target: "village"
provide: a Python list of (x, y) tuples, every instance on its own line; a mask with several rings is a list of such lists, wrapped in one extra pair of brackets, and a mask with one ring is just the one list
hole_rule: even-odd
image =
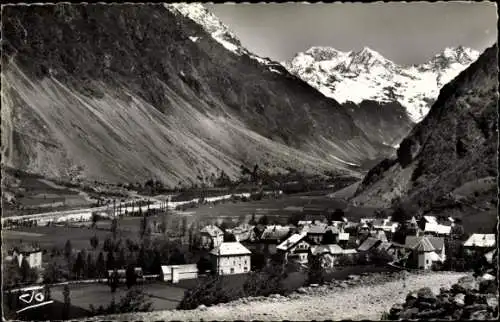
[[(154, 299), (151, 310), (181, 308), (191, 291), (208, 280), (220, 277), (228, 278), (228, 283), (248, 288), (248, 283), (255, 283), (256, 273), (269, 278), (273, 267), (281, 267), (285, 277), (281, 282), (290, 291), (306, 285), (321, 283), (326, 279), (347, 278), (354, 274), (400, 270), (455, 271), (469, 271), (496, 261), (496, 234), (473, 233), (466, 235), (459, 218), (432, 216), (389, 216), (377, 211), (370, 216), (351, 218), (341, 209), (312, 206), (296, 207), (284, 222), (268, 216), (247, 215), (232, 219), (200, 220), (189, 221), (183, 211), (169, 210), (169, 207), (149, 208), (149, 203), (135, 213), (117, 210), (109, 219), (94, 215), (89, 218), (71, 218), (68, 222), (49, 223), (43, 222), (42, 226), (67, 226), (84, 225), (83, 230), (94, 233), (85, 246), (68, 239), (63, 247), (42, 247), (35, 242), (21, 242), (7, 249), (4, 258), (10, 265), (6, 272), (16, 277), (4, 282), (4, 289), (13, 294), (33, 286), (46, 290), (49, 286), (53, 288), (51, 297), (62, 302), (68, 301), (56, 289), (85, 285), (86, 296), (91, 295), (90, 287), (99, 288), (99, 294), (94, 301), (85, 300), (80, 304), (78, 298), (71, 298), (71, 305), (79, 307), (81, 316), (107, 312), (103, 300), (111, 294), (121, 294), (134, 285), (142, 285), (146, 298)], [(191, 299), (183, 308), (195, 308), (202, 303)], [(269, 295), (277, 290), (268, 289), (267, 294), (263, 291), (255, 291), (255, 295)], [(268, 198), (277, 198), (276, 194), (270, 194)], [(104, 307), (99, 310), (95, 308), (99, 304)]]

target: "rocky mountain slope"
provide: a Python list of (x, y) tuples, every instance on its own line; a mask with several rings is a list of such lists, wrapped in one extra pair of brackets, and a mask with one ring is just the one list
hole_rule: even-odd
[(413, 122), (419, 122), (428, 112), (430, 107), (438, 96), (440, 88), (450, 81), (480, 56), (477, 51), (460, 46), (456, 48), (446, 48), (443, 52), (436, 55), (425, 64), (410, 66), (399, 65), (387, 59), (374, 50), (366, 47), (360, 51), (342, 52), (330, 47), (313, 47), (306, 51), (299, 53), (289, 61), (282, 63), (287, 69), (316, 88), (326, 96), (333, 98), (342, 103), (349, 101), (359, 104), (365, 100), (369, 100), (382, 103), (397, 102), (404, 107)]
[(425, 212), (457, 212), (462, 214), (495, 213), (497, 205), (497, 179), (498, 113), (498, 73), (497, 44), (486, 50), (479, 58), (451, 82), (443, 87), (437, 100), (426, 117), (411, 132), (401, 143), (395, 158), (385, 160), (369, 171), (351, 202), (358, 204), (389, 207), (395, 201), (416, 205)]
[(157, 5), (49, 5), (45, 6), (8, 6), (3, 8), (2, 105), (2, 163), (8, 166), (52, 177), (130, 182), (155, 177), (172, 186), (197, 181), (198, 177), (224, 170), (231, 178), (239, 175), (239, 166), (256, 164), (273, 172), (292, 168), (311, 172), (336, 171), (340, 174), (359, 176), (363, 169), (359, 166), (379, 159), (393, 151), (383, 140), (361, 130), (351, 114), (335, 100), (327, 98), (278, 64), (262, 62), (260, 58), (230, 46), (236, 39), (226, 38), (227, 43), (221, 43), (221, 35), (207, 30), (179, 8)]

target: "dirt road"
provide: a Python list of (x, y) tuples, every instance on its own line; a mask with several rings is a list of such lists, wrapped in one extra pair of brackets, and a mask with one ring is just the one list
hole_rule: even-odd
[(465, 274), (445, 272), (421, 275), (409, 275), (404, 282), (402, 280), (389, 282), (382, 284), (362, 287), (358, 286), (341, 290), (337, 289), (329, 291), (324, 295), (302, 295), (294, 294), (293, 299), (288, 297), (274, 298), (267, 298), (262, 301), (250, 301), (246, 303), (239, 302), (223, 304), (212, 307), (186, 311), (162, 311), (146, 313), (130, 314), (119, 316), (109, 316), (105, 319), (120, 320), (202, 320), (261, 320), (265, 321), (288, 320), (337, 320), (348, 319), (359, 320), (363, 319), (378, 320), (384, 311), (388, 311), (395, 302), (403, 302), (409, 291), (425, 287), (430, 287), (437, 293), (440, 287), (449, 287)]

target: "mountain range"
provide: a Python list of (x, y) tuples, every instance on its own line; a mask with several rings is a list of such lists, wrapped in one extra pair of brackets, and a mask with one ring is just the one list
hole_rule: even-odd
[(470, 216), (468, 222), (476, 227), (493, 227), (497, 212), (498, 138), (498, 46), (494, 45), (486, 50), (478, 59), (452, 81), (444, 86), (428, 114), (401, 143), (396, 157), (384, 160), (368, 172), (351, 202), (356, 205), (364, 205), (372, 207), (387, 207), (402, 205), (412, 205), (424, 213), (438, 213), (444, 215), (453, 215)]
[(296, 75), (317, 89), (326, 96), (333, 98), (341, 103), (352, 102), (359, 104), (366, 100), (376, 101), (381, 103), (396, 102), (404, 106), (412, 121), (418, 124), (428, 112), (433, 102), (437, 99), (440, 89), (476, 60), (479, 55), (477, 51), (461, 46), (454, 48), (446, 48), (443, 52), (436, 55), (424, 64), (408, 66), (399, 65), (384, 57), (376, 51), (367, 47), (359, 51), (343, 52), (330, 47), (313, 47), (304, 52), (298, 53), (290, 60), (282, 63), (290, 72)]
[(224, 24), (200, 3), (104, 6), (65, 4), (23, 7), (7, 6), (3, 10), (2, 75), (2, 165), (55, 178), (123, 182), (142, 182), (147, 178), (155, 178), (170, 186), (195, 183), (212, 174), (223, 171), (232, 178), (240, 176), (240, 165), (251, 166), (255, 164), (272, 173), (296, 170), (319, 174), (327, 172), (361, 178), (375, 163), (396, 154), (396, 149), (415, 124), (400, 101), (370, 99), (341, 103), (325, 95), (277, 62), (250, 52)]
[[(155, 178), (170, 186), (195, 183), (211, 174), (223, 171), (232, 178), (240, 176), (240, 165), (251, 166), (255, 164), (271, 172), (285, 172), (291, 169), (313, 173), (333, 172), (342, 175), (361, 177), (370, 165), (395, 152), (392, 143), (401, 139), (411, 128), (411, 122), (399, 109), (384, 109), (388, 113), (376, 113), (376, 109), (356, 110), (363, 115), (374, 114), (373, 118), (355, 118), (355, 113), (333, 99), (326, 97), (276, 62), (253, 55), (241, 47), (236, 38), (222, 29), (207, 29), (207, 22), (217, 24), (217, 20), (199, 4), (165, 5), (148, 4), (139, 6), (131, 4), (117, 6), (59, 4), (43, 6), (7, 6), (3, 8), (2, 61), (2, 165), (55, 178), (123, 182), (143, 182), (148, 178)], [(400, 117), (402, 123), (381, 133), (370, 134), (368, 130)], [(196, 14), (202, 14), (203, 24), (197, 23)]]

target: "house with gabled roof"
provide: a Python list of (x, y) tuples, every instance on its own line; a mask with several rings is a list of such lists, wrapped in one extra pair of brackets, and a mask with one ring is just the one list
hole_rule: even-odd
[(405, 242), (405, 246), (411, 252), (407, 262), (409, 265), (419, 269), (430, 269), (435, 262), (443, 263), (446, 259), (445, 250), (444, 238), (431, 236), (407, 236)]
[(268, 225), (264, 230), (259, 238), (261, 242), (266, 243), (278, 244), (280, 243), (288, 237), (293, 229), (294, 228), (289, 226), (273, 225)]
[(325, 245), (311, 246), (310, 251), (311, 256), (320, 256), (320, 263), (323, 268), (333, 268), (337, 263), (340, 256), (344, 255), (344, 249), (336, 244), (328, 244), (330, 245)]
[(496, 244), (496, 238), (495, 234), (478, 234), (474, 233), (465, 241), (464, 246), (467, 249), (471, 250), (476, 249), (482, 249), (487, 251), (487, 250), (495, 248)]
[(277, 251), (282, 255), (285, 260), (295, 260), (300, 263), (305, 264), (308, 260), (308, 255), (311, 244), (307, 240), (307, 232), (300, 233), (296, 233), (292, 235), (287, 239), (277, 246)]
[(211, 249), (220, 246), (224, 239), (224, 233), (220, 228), (215, 225), (207, 225), (200, 230), (200, 248), (209, 249)]
[(251, 268), (251, 251), (238, 242), (224, 242), (210, 251), (211, 261), (216, 272), (220, 275), (241, 274), (250, 272)]

